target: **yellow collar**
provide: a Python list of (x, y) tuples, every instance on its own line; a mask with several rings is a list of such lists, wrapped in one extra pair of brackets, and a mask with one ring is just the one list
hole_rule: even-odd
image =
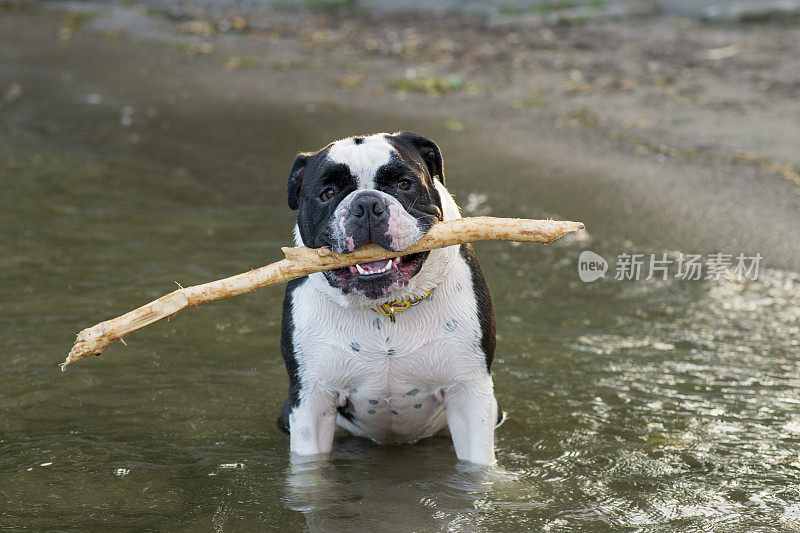
[(422, 301), (428, 297), (432, 290), (429, 290), (421, 297), (410, 300), (393, 301), (385, 303), (371, 309), (382, 315), (389, 317), (392, 322), (396, 322), (395, 313), (396, 313), (406, 310)]

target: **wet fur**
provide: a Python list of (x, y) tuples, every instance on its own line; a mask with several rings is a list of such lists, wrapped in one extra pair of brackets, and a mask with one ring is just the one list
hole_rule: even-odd
[[(432, 250), (408, 284), (373, 302), (362, 294), (346, 293), (321, 272), (295, 281), (287, 285), (281, 343), (290, 383), (289, 394), (279, 422), (290, 431), (291, 452), (302, 456), (329, 453), (335, 433), (363, 436), (381, 444), (411, 443), (444, 430), (450, 431), (458, 458), (486, 465), (494, 460), (494, 427), (501, 413), (494, 396), (490, 372), (495, 346), (495, 327), (490, 293), (470, 245)], [(428, 186), (426, 201), (437, 207), (444, 221), (460, 217), (458, 208), (444, 186), (438, 147), (432, 155), (429, 140), (408, 134), (378, 136), (340, 141), (314, 154), (324, 159), (333, 154), (333, 164), (347, 166), (357, 191), (369, 191), (387, 165), (405, 165), (403, 171)], [(369, 308), (388, 299), (407, 299), (421, 296), (433, 288), (430, 296), (415, 306), (398, 314), (395, 323)], [(306, 244), (302, 229), (306, 215), (301, 207), (295, 232), (296, 244)], [(402, 195), (394, 205), (407, 209)], [(396, 238), (409, 234), (410, 228), (404, 227)], [(331, 167), (316, 161), (317, 170)], [(288, 189), (292, 206), (292, 175)], [(300, 173), (306, 179), (311, 168)]]

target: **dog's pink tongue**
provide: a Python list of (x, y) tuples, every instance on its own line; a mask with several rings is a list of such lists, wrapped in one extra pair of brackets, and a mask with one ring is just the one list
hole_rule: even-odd
[(361, 263), (362, 268), (369, 270), (375, 270), (384, 268), (386, 266), (387, 260), (383, 259), (385, 260), (381, 260), (365, 263)]
[(362, 270), (360, 273), (369, 273), (385, 271), (387, 268), (387, 260), (380, 260), (371, 262), (361, 263), (357, 266), (353, 265), (349, 267), (350, 271), (355, 274), (359, 273), (358, 266)]

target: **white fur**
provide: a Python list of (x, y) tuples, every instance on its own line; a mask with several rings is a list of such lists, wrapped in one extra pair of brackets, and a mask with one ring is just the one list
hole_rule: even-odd
[[(498, 413), (492, 383), (481, 347), (481, 332), (470, 269), (456, 246), (432, 251), (420, 271), (401, 292), (392, 295), (392, 299), (415, 298), (434, 288), (430, 296), (417, 305), (397, 314), (395, 323), (369, 308), (377, 303), (356, 295), (346, 295), (330, 286), (321, 273), (309, 275), (309, 280), (292, 292), (294, 331), (293, 340), (301, 383), (300, 402), (290, 415), (291, 450), (303, 456), (330, 452), (336, 428), (383, 443), (415, 442), (449, 427), (458, 459), (489, 465), (494, 461), (493, 432)], [(442, 200), (444, 220), (460, 217), (458, 208), (448, 191), (437, 181), (436, 186)], [(349, 399), (358, 423), (352, 424), (335, 411)], [(295, 242), (302, 246), (299, 230), (295, 227)]]
[(388, 208), (389, 214), (387, 234), (391, 236), (391, 248), (395, 250), (404, 250), (419, 240), (423, 235), (422, 231), (418, 227), (416, 219), (408, 213), (398, 201), (389, 195), (386, 195), (395, 200), (388, 203)]
[(386, 133), (380, 133), (363, 138), (363, 143), (357, 144), (350, 138), (337, 141), (332, 144), (328, 153), (328, 158), (335, 163), (346, 164), (357, 179), (359, 184), (359, 189), (369, 189), (374, 188), (375, 176), (379, 168), (388, 163), (394, 150), (392, 146), (386, 139)]
[(450, 265), (448, 275), (425, 301), (397, 315), (395, 323), (365, 307), (343, 307), (323, 296), (312, 283), (304, 284), (293, 292), (294, 345), (302, 384), (299, 406), (290, 420), (293, 451), (300, 454), (329, 452), (332, 443), (336, 408), (350, 398), (360, 424), (354, 425), (338, 415), (338, 425), (354, 434), (368, 437), (380, 443), (414, 442), (441, 430), (449, 424), (459, 458), (481, 463), (491, 462), (493, 455), (492, 429), (496, 418), (492, 384), (480, 346), (481, 334), (469, 267), (459, 254)]

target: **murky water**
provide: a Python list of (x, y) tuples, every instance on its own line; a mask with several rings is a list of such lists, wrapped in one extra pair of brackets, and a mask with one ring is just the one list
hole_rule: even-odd
[[(354, 131), (404, 127), (398, 118), (356, 116), (342, 111), (277, 108), (241, 109), (163, 95), (121, 100), (112, 89), (77, 78), (65, 67), (7, 68), (0, 82), (24, 80), (24, 98), (0, 111), (0, 363), (0, 526), (5, 528), (218, 530), (273, 529), (421, 531), (442, 529), (470, 531), (574, 530), (765, 531), (800, 529), (799, 275), (767, 268), (758, 282), (580, 282), (577, 273), (577, 256), (586, 248), (610, 258), (633, 247), (612, 234), (565, 240), (551, 246), (486, 243), (476, 246), (495, 298), (499, 335), (494, 382), (510, 418), (498, 432), (498, 468), (487, 472), (457, 463), (448, 439), (430, 439), (415, 446), (381, 448), (357, 439), (340, 440), (329, 463), (305, 469), (290, 466), (287, 439), (273, 423), (287, 389), (278, 347), (281, 291), (278, 287), (197, 309), (140, 332), (62, 374), (57, 369), (78, 329), (128, 310), (174, 288), (232, 274), (279, 258), (278, 247), (289, 242), (292, 216), (284, 200), (285, 175), (295, 152)], [(484, 177), (499, 155), (452, 152), (448, 162), (450, 181), (461, 203), (477, 213), (580, 216), (548, 212), (532, 194), (507, 182), (487, 183)]]

